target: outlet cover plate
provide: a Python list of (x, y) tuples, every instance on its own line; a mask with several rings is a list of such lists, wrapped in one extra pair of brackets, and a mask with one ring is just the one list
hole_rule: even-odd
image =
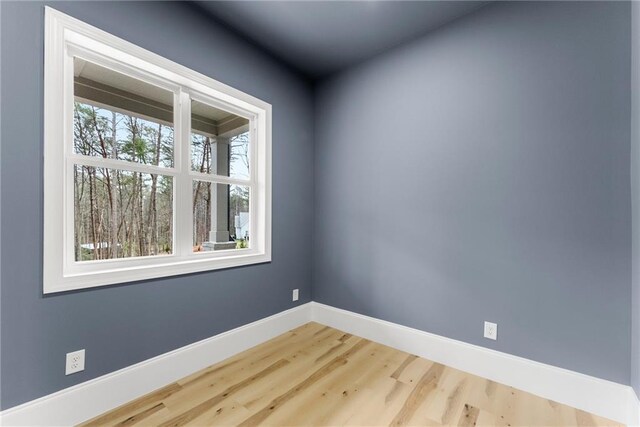
[(497, 333), (498, 325), (495, 323), (485, 321), (484, 324), (484, 337), (493, 340), (497, 340)]
[(299, 297), (299, 289), (293, 289), (292, 296), (292, 301), (298, 301)]
[(65, 375), (68, 375), (85, 370), (85, 350), (83, 349), (77, 351), (66, 354), (66, 364)]

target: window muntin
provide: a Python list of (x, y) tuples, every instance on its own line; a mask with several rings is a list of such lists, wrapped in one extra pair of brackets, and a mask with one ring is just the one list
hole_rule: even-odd
[[(270, 261), (270, 105), (53, 10), (46, 7), (47, 33), (45, 44), (45, 190), (44, 289), (47, 293)], [(198, 181), (209, 187), (208, 210), (221, 212), (208, 218), (210, 228), (217, 223), (222, 229), (209, 229), (209, 237), (228, 233), (227, 249), (194, 252), (195, 227), (203, 225), (193, 213), (198, 210), (192, 189)], [(217, 144), (227, 144), (226, 169), (210, 163), (206, 172), (192, 168), (192, 142), (199, 137), (215, 138)], [(224, 115), (216, 132), (193, 125), (192, 108), (205, 115), (215, 110)], [(137, 214), (126, 204), (136, 202)], [(228, 195), (226, 207), (219, 193)], [(93, 197), (86, 196), (88, 187), (94, 191)], [(200, 232), (202, 244), (206, 233)]]

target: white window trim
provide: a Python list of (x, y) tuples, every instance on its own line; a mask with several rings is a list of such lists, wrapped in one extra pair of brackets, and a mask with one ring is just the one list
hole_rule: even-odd
[[(245, 265), (271, 261), (271, 105), (263, 101), (46, 6), (45, 12), (44, 141), (44, 207), (43, 290), (45, 294)], [(174, 176), (174, 252), (169, 255), (95, 261), (75, 262), (73, 251), (73, 160), (76, 156), (73, 152), (73, 56), (81, 56), (117, 71), (174, 91), (174, 168), (141, 165), (110, 159), (83, 157), (81, 163), (163, 174)], [(211, 104), (250, 119), (250, 180), (200, 174), (191, 171), (189, 151), (190, 143), (190, 107), (191, 99)], [(221, 183), (247, 185), (251, 187), (250, 206), (252, 233), (250, 248), (196, 253), (192, 252), (191, 184), (193, 177)]]

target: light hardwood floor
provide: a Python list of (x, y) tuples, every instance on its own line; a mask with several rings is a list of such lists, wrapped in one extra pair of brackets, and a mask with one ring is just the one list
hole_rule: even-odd
[(89, 421), (84, 426), (127, 425), (174, 426), (191, 425), (208, 426), (212, 425), (331, 426), (431, 425), (562, 426), (599, 426), (619, 424), (422, 358), (315, 323), (302, 326)]

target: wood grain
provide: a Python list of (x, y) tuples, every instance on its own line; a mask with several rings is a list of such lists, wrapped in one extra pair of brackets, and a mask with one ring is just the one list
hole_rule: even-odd
[(485, 379), (355, 336), (312, 322), (180, 380), (87, 422), (82, 426), (204, 426), (221, 425), (254, 426), (260, 425), (335, 426), (339, 425), (360, 426), (403, 425), (438, 426), (442, 425), (485, 426), (615, 426), (615, 422)]

